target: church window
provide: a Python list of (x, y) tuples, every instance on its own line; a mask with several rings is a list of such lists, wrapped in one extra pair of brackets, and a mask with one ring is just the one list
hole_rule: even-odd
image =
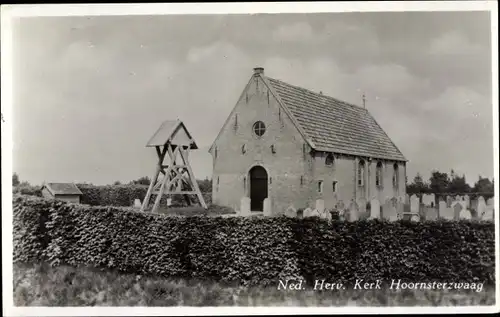
[(393, 179), (393, 187), (397, 188), (398, 186), (399, 174), (398, 165), (396, 162), (393, 167), (394, 168)]
[(323, 181), (318, 181), (318, 193), (322, 193), (323, 191)]
[(332, 189), (333, 193), (336, 193), (337, 189), (337, 181), (333, 181), (332, 185)]
[(276, 153), (276, 149), (275, 145), (271, 145), (271, 151), (274, 155)]
[(334, 157), (332, 153), (328, 153), (326, 156), (325, 163), (328, 166), (333, 166), (334, 162)]
[(382, 173), (382, 163), (380, 162), (378, 162), (376, 168), (376, 186), (381, 187), (383, 186), (383, 181), (382, 183), (383, 178)]
[(360, 162), (359, 160), (358, 167), (357, 175), (358, 181), (358, 186), (364, 186), (364, 182), (365, 168), (365, 163), (362, 159)]
[(259, 137), (260, 137), (265, 133), (266, 129), (265, 125), (262, 121), (258, 121), (254, 123), (253, 128), (254, 133)]
[(245, 154), (247, 150), (246, 148), (246, 144), (243, 144), (241, 148), (242, 154)]

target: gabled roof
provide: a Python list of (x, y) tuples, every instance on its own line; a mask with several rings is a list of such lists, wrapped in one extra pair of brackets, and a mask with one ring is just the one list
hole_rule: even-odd
[(150, 147), (161, 146), (165, 145), (168, 141), (172, 141), (178, 134), (186, 137), (179, 141), (183, 143), (189, 144), (191, 149), (198, 149), (197, 145), (184, 125), (181, 120), (165, 120), (159, 128), (147, 143), (146, 147)]
[(48, 189), (53, 195), (82, 195), (82, 193), (74, 183), (46, 183), (42, 188), (44, 187)]
[(266, 76), (260, 75), (274, 93), (282, 106), (290, 112), (299, 129), (304, 133), (312, 148), (318, 151), (324, 151), (376, 158), (403, 161), (407, 161), (403, 155), (366, 109), (338, 100), (334, 98), (286, 83)]
[[(264, 81), (283, 109), (290, 117), (297, 129), (304, 139), (314, 150), (346, 154), (366, 157), (399, 161), (407, 161), (400, 151), (367, 110), (358, 106), (341, 101), (337, 99), (277, 80), (263, 75), (263, 69), (259, 68), (259, 72), (253, 74), (251, 78), (258, 76)], [(236, 107), (235, 105), (209, 150), (210, 152)], [(248, 87), (250, 80), (242, 94)]]

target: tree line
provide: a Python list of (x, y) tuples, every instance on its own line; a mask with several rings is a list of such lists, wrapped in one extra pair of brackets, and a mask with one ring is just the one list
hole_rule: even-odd
[(461, 195), (470, 193), (473, 194), (485, 194), (492, 195), (494, 192), (494, 179), (484, 178), (479, 175), (478, 179), (471, 188), (464, 175), (460, 176), (455, 173), (453, 169), (452, 169), (449, 174), (445, 172), (441, 172), (436, 170), (432, 171), (431, 175), (428, 181), (425, 181), (419, 173), (414, 177), (413, 182), (409, 183), (407, 181), (406, 190), (408, 195), (417, 194), (433, 193), (436, 194), (457, 194)]

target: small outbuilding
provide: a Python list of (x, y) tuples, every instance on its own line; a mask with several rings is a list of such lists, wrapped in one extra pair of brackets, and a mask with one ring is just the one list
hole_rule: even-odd
[(80, 203), (81, 199), (82, 193), (77, 186), (73, 183), (45, 183), (42, 188), (42, 194), (44, 198), (51, 199), (55, 199), (67, 202), (74, 203)]

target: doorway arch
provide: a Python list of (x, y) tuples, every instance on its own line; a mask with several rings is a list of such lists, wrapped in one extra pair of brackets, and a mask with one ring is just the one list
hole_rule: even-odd
[(260, 165), (256, 165), (250, 169), (249, 174), (250, 186), (251, 211), (263, 211), (263, 205), (264, 199), (268, 197), (268, 175), (266, 170)]

